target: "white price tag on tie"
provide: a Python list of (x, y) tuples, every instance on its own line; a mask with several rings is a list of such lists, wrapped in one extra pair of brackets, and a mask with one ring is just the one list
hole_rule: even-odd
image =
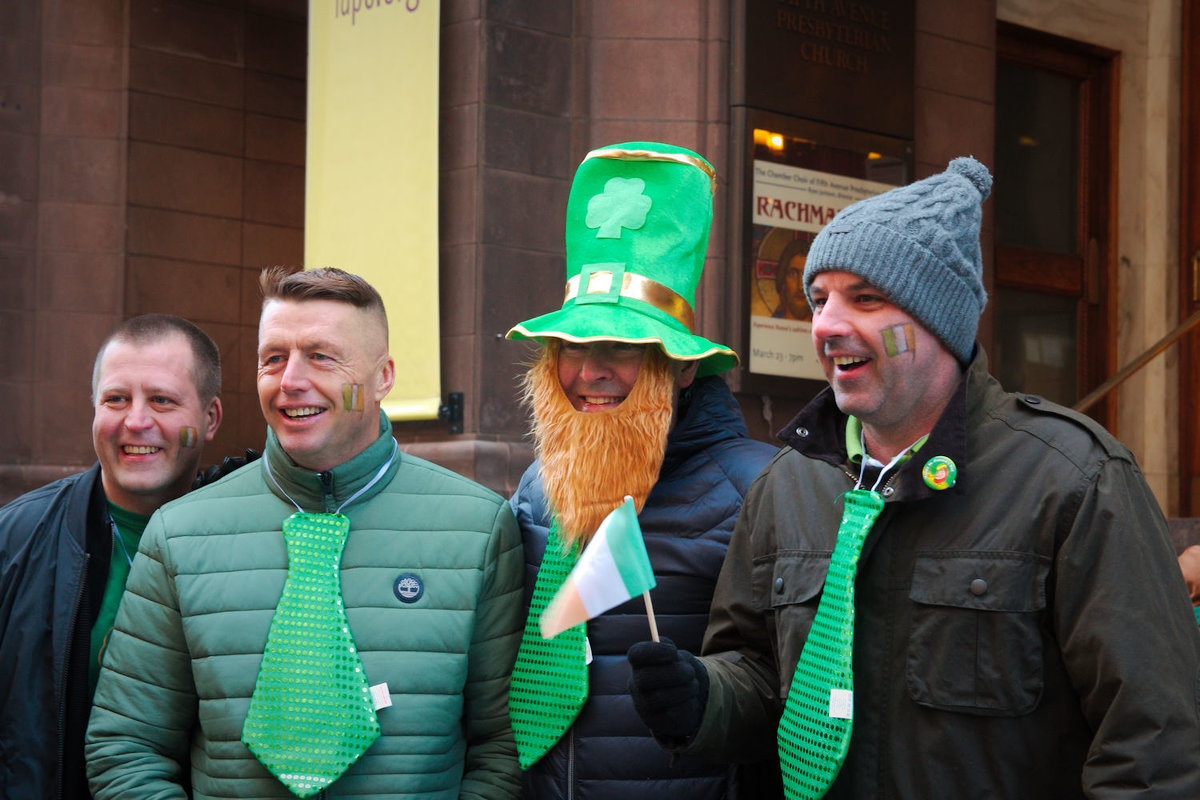
[(829, 717), (836, 719), (852, 719), (853, 713), (853, 692), (850, 690), (838, 689), (832, 689), (830, 693)]
[(389, 689), (386, 682), (369, 687), (375, 711), (392, 706)]

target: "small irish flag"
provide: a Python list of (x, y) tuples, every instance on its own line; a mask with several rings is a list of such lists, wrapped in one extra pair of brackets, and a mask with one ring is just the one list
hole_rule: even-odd
[(656, 584), (645, 546), (632, 497), (626, 496), (625, 501), (605, 518), (572, 570), (540, 617), (540, 629), (543, 637), (549, 640), (561, 632), (592, 618), (640, 594), (646, 598), (653, 636), (657, 640), (648, 593)]

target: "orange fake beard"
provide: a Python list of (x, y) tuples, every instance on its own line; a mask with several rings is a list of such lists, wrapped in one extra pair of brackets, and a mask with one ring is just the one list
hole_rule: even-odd
[(631, 392), (615, 409), (591, 413), (576, 411), (565, 395), (557, 375), (558, 342), (550, 342), (523, 379), (525, 399), (533, 411), (533, 434), (544, 490), (553, 513), (557, 516), (560, 535), (567, 546), (586, 545), (605, 517), (623, 501), (626, 494), (632, 496), (639, 513), (658, 478), (672, 418), (674, 376), (670, 363), (656, 347), (648, 347)]

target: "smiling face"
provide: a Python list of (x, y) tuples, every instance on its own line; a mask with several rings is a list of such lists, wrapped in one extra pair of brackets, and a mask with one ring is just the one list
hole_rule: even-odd
[[(602, 521), (628, 494), (640, 509), (657, 480), (666, 450), (666, 442), (673, 420), (681, 375), (689, 383), (697, 362), (684, 371), (681, 362), (671, 360), (657, 347), (617, 349), (630, 361), (638, 361), (636, 376), (627, 368), (620, 379), (610, 379), (603, 363), (613, 341), (589, 354), (585, 345), (575, 349), (566, 370), (560, 370), (562, 340), (551, 339), (525, 377), (523, 387), (533, 415), (533, 435), (543, 488), (558, 521), (560, 533), (566, 542), (587, 542)], [(582, 376), (594, 374), (598, 381), (633, 383), (619, 403), (588, 394), (575, 399), (585, 407), (583, 411), (573, 403), (564, 389), (561, 375), (574, 376), (571, 383), (586, 382)], [(585, 386), (587, 392), (601, 390)]]
[(124, 509), (146, 515), (187, 491), (196, 475), (202, 452), (202, 443), (213, 439), (221, 420), (221, 404), (216, 397), (203, 402), (196, 391), (193, 350), (184, 335), (173, 334), (146, 344), (116, 340), (109, 343), (101, 357), (96, 379), (93, 442), (101, 467), (103, 488), (109, 500)]
[(559, 380), (568, 399), (576, 411), (588, 413), (604, 411), (618, 406), (629, 394), (637, 378), (646, 350), (646, 345), (612, 341), (581, 343), (563, 341), (559, 348), (557, 369)]
[[(586, 413), (601, 412), (617, 408), (633, 388), (645, 357), (647, 344), (612, 341), (600, 341), (585, 343), (564, 341), (559, 342), (557, 361), (557, 374), (564, 392), (575, 410)], [(675, 392), (687, 388), (694, 380), (699, 361), (672, 361), (671, 366), (675, 381)]]
[(958, 362), (942, 343), (911, 316), (890, 301), (883, 293), (857, 276), (845, 271), (820, 272), (809, 287), (814, 303), (812, 337), (817, 356), (832, 387), (838, 408), (862, 421), (872, 456), (884, 461), (932, 429), (959, 383), (961, 372)]
[(385, 328), (381, 316), (344, 302), (329, 300), (269, 300), (264, 306), (259, 328), (258, 392), (263, 415), (283, 448), (298, 465), (319, 472), (328, 471), (362, 452), (379, 437), (379, 406), (394, 382), (394, 363), (387, 353)]

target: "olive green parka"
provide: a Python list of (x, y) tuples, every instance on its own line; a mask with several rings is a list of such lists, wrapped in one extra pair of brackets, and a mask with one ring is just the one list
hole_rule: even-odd
[[(864, 546), (855, 586), (853, 732), (846, 761), (827, 798), (985, 798), (1035, 800), (1148, 797), (1164, 800), (1200, 799), (1200, 639), (1161, 511), (1129, 451), (1091, 420), (1035, 396), (1008, 394), (988, 375), (986, 357), (979, 348), (955, 396), (918, 452), (879, 487), (886, 503)], [(703, 650), (711, 684), (703, 720), (689, 750), (713, 758), (743, 758), (776, 746), (776, 729), (792, 676), (817, 608), (842, 513), (841, 495), (856, 484), (858, 469), (848, 465), (845, 417), (826, 390), (787, 427), (784, 448), (748, 492), (719, 581)], [(933, 456), (949, 456), (957, 466), (957, 484), (938, 491), (923, 482), (922, 467)]]

